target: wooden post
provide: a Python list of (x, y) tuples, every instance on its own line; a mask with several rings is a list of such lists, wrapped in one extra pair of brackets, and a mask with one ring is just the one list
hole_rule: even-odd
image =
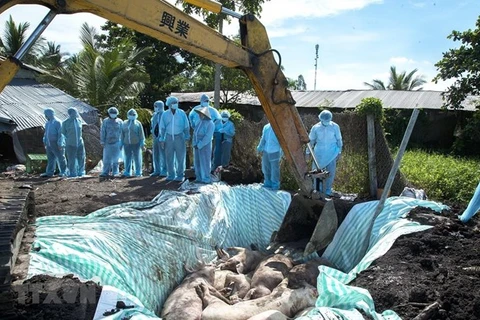
[(372, 197), (376, 197), (378, 188), (377, 181), (376, 154), (376, 148), (375, 143), (376, 139), (375, 134), (375, 130), (374, 115), (368, 113), (367, 118), (367, 122), (368, 144), (368, 156), (369, 176), (370, 194)]

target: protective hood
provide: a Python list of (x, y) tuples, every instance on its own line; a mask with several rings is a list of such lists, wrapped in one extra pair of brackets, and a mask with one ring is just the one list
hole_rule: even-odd
[(49, 108), (48, 108), (44, 110), (44, 114), (47, 119), (49, 120), (54, 118), (55, 112), (53, 109)]
[(71, 118), (77, 118), (78, 116), (78, 112), (76, 108), (72, 107), (68, 109), (68, 114), (70, 117)]

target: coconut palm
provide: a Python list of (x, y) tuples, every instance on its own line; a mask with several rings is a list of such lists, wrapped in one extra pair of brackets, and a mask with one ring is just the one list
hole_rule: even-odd
[(415, 90), (421, 90), (423, 89), (422, 85), (426, 83), (424, 76), (414, 76), (418, 69), (415, 69), (407, 74), (405, 70), (399, 74), (398, 74), (395, 66), (390, 66), (390, 73), (389, 82), (387, 86), (385, 86), (384, 82), (375, 78), (371, 84), (364, 81), (365, 85), (374, 90), (406, 90), (410, 91)]
[[(27, 39), (27, 32), (30, 26), (29, 22), (19, 23), (15, 23), (10, 15), (8, 20), (5, 23), (3, 33), (0, 39), (0, 55), (7, 56), (13, 56), (20, 48), (24, 44)], [(22, 61), (31, 64), (35, 64), (39, 55), (39, 52), (41, 49), (45, 40), (41, 36), (30, 49), (23, 58)]]
[(103, 111), (113, 104), (120, 106), (134, 106), (136, 99), (150, 78), (141, 62), (150, 52), (149, 48), (138, 50), (130, 39), (125, 39), (118, 46), (103, 52), (96, 40), (97, 30), (85, 23), (82, 25), (80, 38), (83, 45), (82, 51), (66, 60), (63, 66), (46, 76), (42, 77), (42, 80), (50, 83), (68, 93), (96, 107)]
[(61, 46), (56, 44), (55, 42), (47, 41), (46, 45), (40, 50), (39, 59), (38, 57), (37, 65), (41, 68), (45, 70), (54, 70), (60, 67), (64, 61), (63, 62), (63, 57), (67, 55), (67, 53), (61, 52)]

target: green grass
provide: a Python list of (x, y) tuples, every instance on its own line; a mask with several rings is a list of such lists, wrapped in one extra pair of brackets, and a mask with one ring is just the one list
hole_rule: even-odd
[(480, 178), (480, 159), (462, 158), (428, 152), (419, 150), (405, 152), (400, 169), (410, 183), (417, 188), (424, 189), (429, 199), (453, 203), (467, 204), (471, 198)]

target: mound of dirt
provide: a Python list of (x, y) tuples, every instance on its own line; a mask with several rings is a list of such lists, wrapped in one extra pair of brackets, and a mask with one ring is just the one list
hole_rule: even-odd
[(438, 302), (439, 307), (434, 309), (433, 315), (425, 319), (451, 320), (480, 319), (480, 247), (480, 234), (479, 221), (475, 218), (467, 224), (461, 223), (457, 217), (457, 210), (448, 211), (439, 216), (424, 208), (418, 208), (410, 213), (411, 219), (434, 226), (429, 230), (400, 237), (386, 254), (374, 262), (370, 268), (361, 273), (352, 284), (369, 290), (375, 302), (377, 311), (391, 309), (398, 313), (403, 319), (413, 319), (426, 308), (434, 303)]
[(25, 319), (40, 320), (47, 319), (52, 320), (56, 319), (60, 320), (74, 320), (93, 319), (101, 291), (101, 287), (92, 281), (83, 282), (71, 275), (61, 278), (57, 278), (44, 275), (38, 275), (27, 280), (21, 285), (13, 286), (13, 294), (16, 319)]

